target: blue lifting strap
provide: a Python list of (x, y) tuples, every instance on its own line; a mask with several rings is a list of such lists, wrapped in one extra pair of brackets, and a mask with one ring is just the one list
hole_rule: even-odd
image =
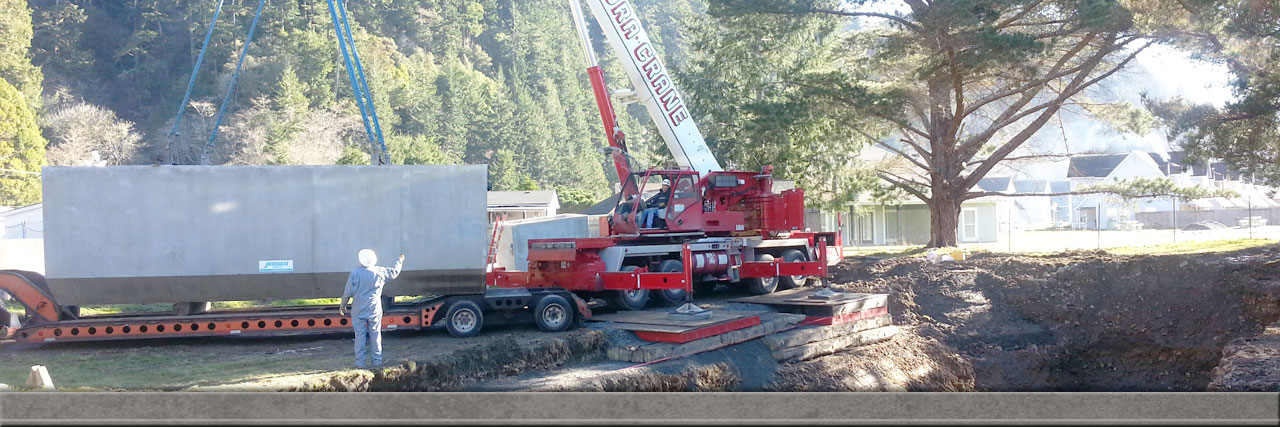
[(215, 119), (214, 127), (210, 138), (204, 148), (201, 158), (201, 164), (207, 165), (209, 150), (216, 139), (222, 118), (234, 92), (235, 87), (241, 72), (242, 66), (248, 49), (250, 45), (266, 0), (260, 0), (259, 4), (243, 47), (226, 94)]
[(346, 13), (345, 0), (337, 0), (338, 8), (341, 15), (345, 36), (350, 43), (350, 49), (363, 96), (366, 98), (366, 102), (376, 136), (381, 155), (379, 163), (384, 165), (387, 161), (387, 151), (376, 112), (374, 100), (369, 86), (356, 48), (356, 44), (350, 30), (350, 24)]
[(212, 35), (225, 0), (219, 0), (217, 5), (210, 25), (200, 51), (185, 93), (177, 114), (174, 120), (174, 125), (169, 134), (169, 138), (166, 148), (166, 152), (170, 153), (170, 162), (174, 163), (176, 159), (173, 157), (171, 149), (174, 139), (179, 133), (180, 124), (186, 107), (189, 102), (198, 73), (200, 69)]
[[(362, 85), (363, 78), (357, 78), (357, 66), (353, 65), (352, 55), (347, 51), (350, 43), (350, 51), (355, 52), (354, 40), (350, 40), (349, 31), (343, 31), (350, 26), (345, 15), (345, 7), (341, 0), (327, 0), (331, 17), (344, 63), (353, 92), (353, 96), (360, 111), (366, 132), (366, 138), (372, 147), (375, 143), (381, 144), (381, 135), (375, 115), (369, 114), (372, 107), (372, 98), (367, 96)], [(380, 154), (377, 158), (377, 164), (386, 164), (386, 152), (385, 145), (379, 146), (374, 146), (374, 150), (380, 148)], [(339, 18), (339, 10), (341, 10), (342, 21)]]

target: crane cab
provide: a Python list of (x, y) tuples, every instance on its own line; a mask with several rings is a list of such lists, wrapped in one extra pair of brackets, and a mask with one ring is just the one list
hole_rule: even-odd
[(746, 235), (762, 235), (803, 229), (803, 190), (798, 189), (772, 193), (771, 167), (766, 166), (760, 173), (736, 171), (715, 171), (703, 176), (698, 172), (690, 169), (650, 169), (630, 174), (610, 221), (610, 229), (614, 235), (645, 235), (679, 233), (699, 233), (711, 236)]

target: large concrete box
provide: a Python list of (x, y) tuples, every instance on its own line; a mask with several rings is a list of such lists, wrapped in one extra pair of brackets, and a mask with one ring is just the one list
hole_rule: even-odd
[(487, 171), (485, 165), (447, 166), (174, 166), (44, 167), (43, 174), (46, 278), (59, 303), (71, 305), (340, 297), (349, 270), (358, 267), (356, 255), (361, 248), (372, 248), (379, 256), (379, 265), (392, 265), (402, 251), (406, 257), (403, 273), (384, 290), (386, 295), (459, 294), (484, 293), (483, 276), (487, 246), (485, 203)]
[(557, 238), (582, 238), (591, 237), (588, 221), (588, 216), (577, 214), (562, 214), (552, 216), (508, 221), (504, 221), (499, 235), (498, 250), (495, 257), (495, 265), (513, 270), (528, 270), (528, 242), (532, 239)]

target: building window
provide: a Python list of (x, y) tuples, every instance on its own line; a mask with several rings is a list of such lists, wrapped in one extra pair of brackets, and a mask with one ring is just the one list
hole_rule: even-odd
[(974, 241), (978, 239), (977, 213), (975, 209), (966, 208), (962, 209), (961, 220), (961, 240), (968, 241)]

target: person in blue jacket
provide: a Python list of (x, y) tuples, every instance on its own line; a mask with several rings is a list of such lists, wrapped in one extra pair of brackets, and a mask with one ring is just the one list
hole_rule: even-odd
[[(340, 302), (339, 313), (345, 316), (349, 297), (352, 301), (351, 321), (355, 334), (355, 364), (357, 368), (366, 368), (366, 355), (371, 357), (373, 366), (382, 365), (382, 353), (380, 327), (382, 316), (381, 297), (386, 282), (396, 278), (400, 272), (405, 258), (402, 253), (393, 268), (376, 266), (377, 259), (376, 254), (371, 249), (363, 249), (358, 252), (358, 260), (362, 267), (354, 269), (349, 275)], [(367, 355), (369, 346), (373, 347), (371, 355)]]

